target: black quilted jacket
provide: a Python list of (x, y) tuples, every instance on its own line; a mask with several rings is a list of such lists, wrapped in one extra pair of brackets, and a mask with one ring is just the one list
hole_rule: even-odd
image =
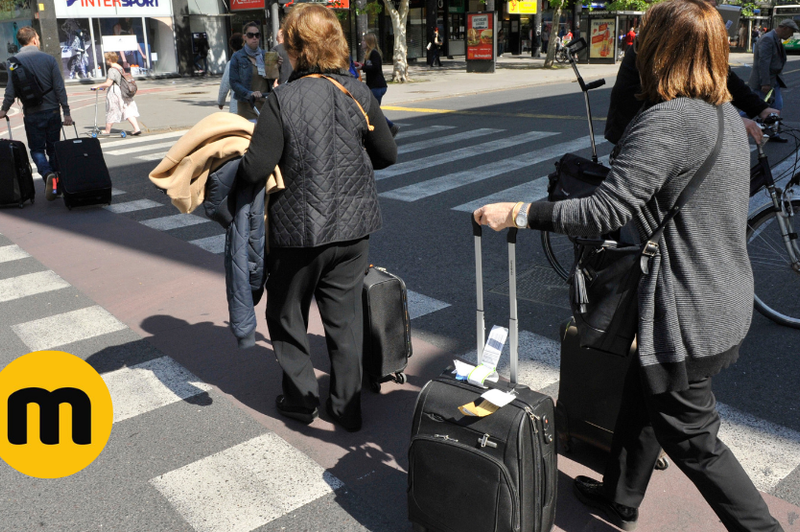
[(275, 89), (264, 106), (248, 151), (238, 175), (249, 182), (263, 181), (266, 176), (263, 169), (278, 162), (282, 171), (286, 188), (270, 196), (269, 213), (269, 230), (270, 246), (302, 248), (355, 240), (377, 231), (381, 226), (381, 215), (373, 169), (388, 166), (396, 160), (396, 147), (377, 103), (367, 87), (348, 75), (329, 74), (350, 91), (368, 114), (376, 130), (369, 133), (365, 118), (354, 101), (326, 79), (309, 78), (295, 72), (289, 82)]

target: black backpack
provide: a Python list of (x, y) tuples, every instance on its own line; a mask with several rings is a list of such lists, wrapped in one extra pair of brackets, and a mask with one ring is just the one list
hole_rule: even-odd
[(26, 67), (15, 57), (8, 59), (8, 66), (16, 97), (22, 101), (24, 107), (37, 107), (43, 103), (44, 95), (51, 91), (52, 89), (43, 90), (39, 81), (33, 72)]

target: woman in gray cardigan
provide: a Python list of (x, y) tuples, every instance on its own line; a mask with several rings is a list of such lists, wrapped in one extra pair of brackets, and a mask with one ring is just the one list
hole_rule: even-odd
[(711, 387), (711, 377), (737, 360), (739, 347), (748, 330), (752, 314), (753, 280), (745, 244), (749, 190), (749, 152), (746, 133), (726, 87), (728, 56), (727, 32), (719, 13), (705, 0), (667, 0), (648, 9), (636, 43), (645, 107), (632, 121), (619, 143), (619, 153), (606, 180), (590, 197), (559, 202), (503, 203), (484, 206), (473, 213), (477, 221), (496, 230), (514, 226), (586, 236), (610, 233), (632, 220), (642, 239), (651, 235), (693, 175), (714, 148), (718, 130), (717, 106), (724, 106), (724, 138), (717, 162), (681, 212), (668, 224), (650, 268), (639, 284), (638, 358), (630, 364), (609, 459), (602, 482), (581, 476), (575, 478), (575, 494), (585, 503), (604, 512), (613, 523), (627, 531), (635, 528), (641, 503), (661, 446), (696, 486), (729, 531), (782, 531), (735, 455), (717, 437), (720, 421)]

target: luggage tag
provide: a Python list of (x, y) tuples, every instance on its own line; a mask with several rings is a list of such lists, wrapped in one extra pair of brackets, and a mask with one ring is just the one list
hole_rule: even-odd
[(485, 417), (495, 412), (501, 408), (509, 404), (516, 398), (515, 394), (506, 392), (496, 389), (491, 389), (481, 395), (481, 399), (461, 406), (459, 407), (459, 411), (466, 416), (479, 417)]
[(482, 356), (481, 363), (470, 372), (467, 377), (468, 382), (477, 386), (483, 386), (487, 378), (496, 376), (496, 368), (509, 332), (507, 328), (494, 325), (485, 344)]

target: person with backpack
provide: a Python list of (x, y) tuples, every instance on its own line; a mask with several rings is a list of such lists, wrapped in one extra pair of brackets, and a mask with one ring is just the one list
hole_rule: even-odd
[(131, 75), (125, 72), (118, 62), (119, 57), (117, 52), (106, 52), (104, 56), (108, 72), (106, 82), (93, 86), (91, 90), (107, 89), (106, 100), (106, 127), (103, 134), (110, 135), (113, 124), (128, 120), (134, 129), (132, 135), (136, 136), (142, 132), (136, 119), (139, 115), (136, 103), (133, 99), (137, 89), (135, 81)]
[(17, 55), (8, 60), (10, 78), (0, 112), (0, 120), (4, 119), (15, 99), (19, 98), (23, 104), (24, 122), (29, 150), (39, 172), (43, 177), (46, 185), (45, 196), (49, 202), (57, 198), (54, 188), (55, 174), (53, 164), (54, 145), (59, 139), (63, 110), (63, 125), (72, 125), (66, 91), (60, 65), (54, 57), (40, 51), (40, 36), (31, 26), (19, 28), (16, 37), (22, 47)]

